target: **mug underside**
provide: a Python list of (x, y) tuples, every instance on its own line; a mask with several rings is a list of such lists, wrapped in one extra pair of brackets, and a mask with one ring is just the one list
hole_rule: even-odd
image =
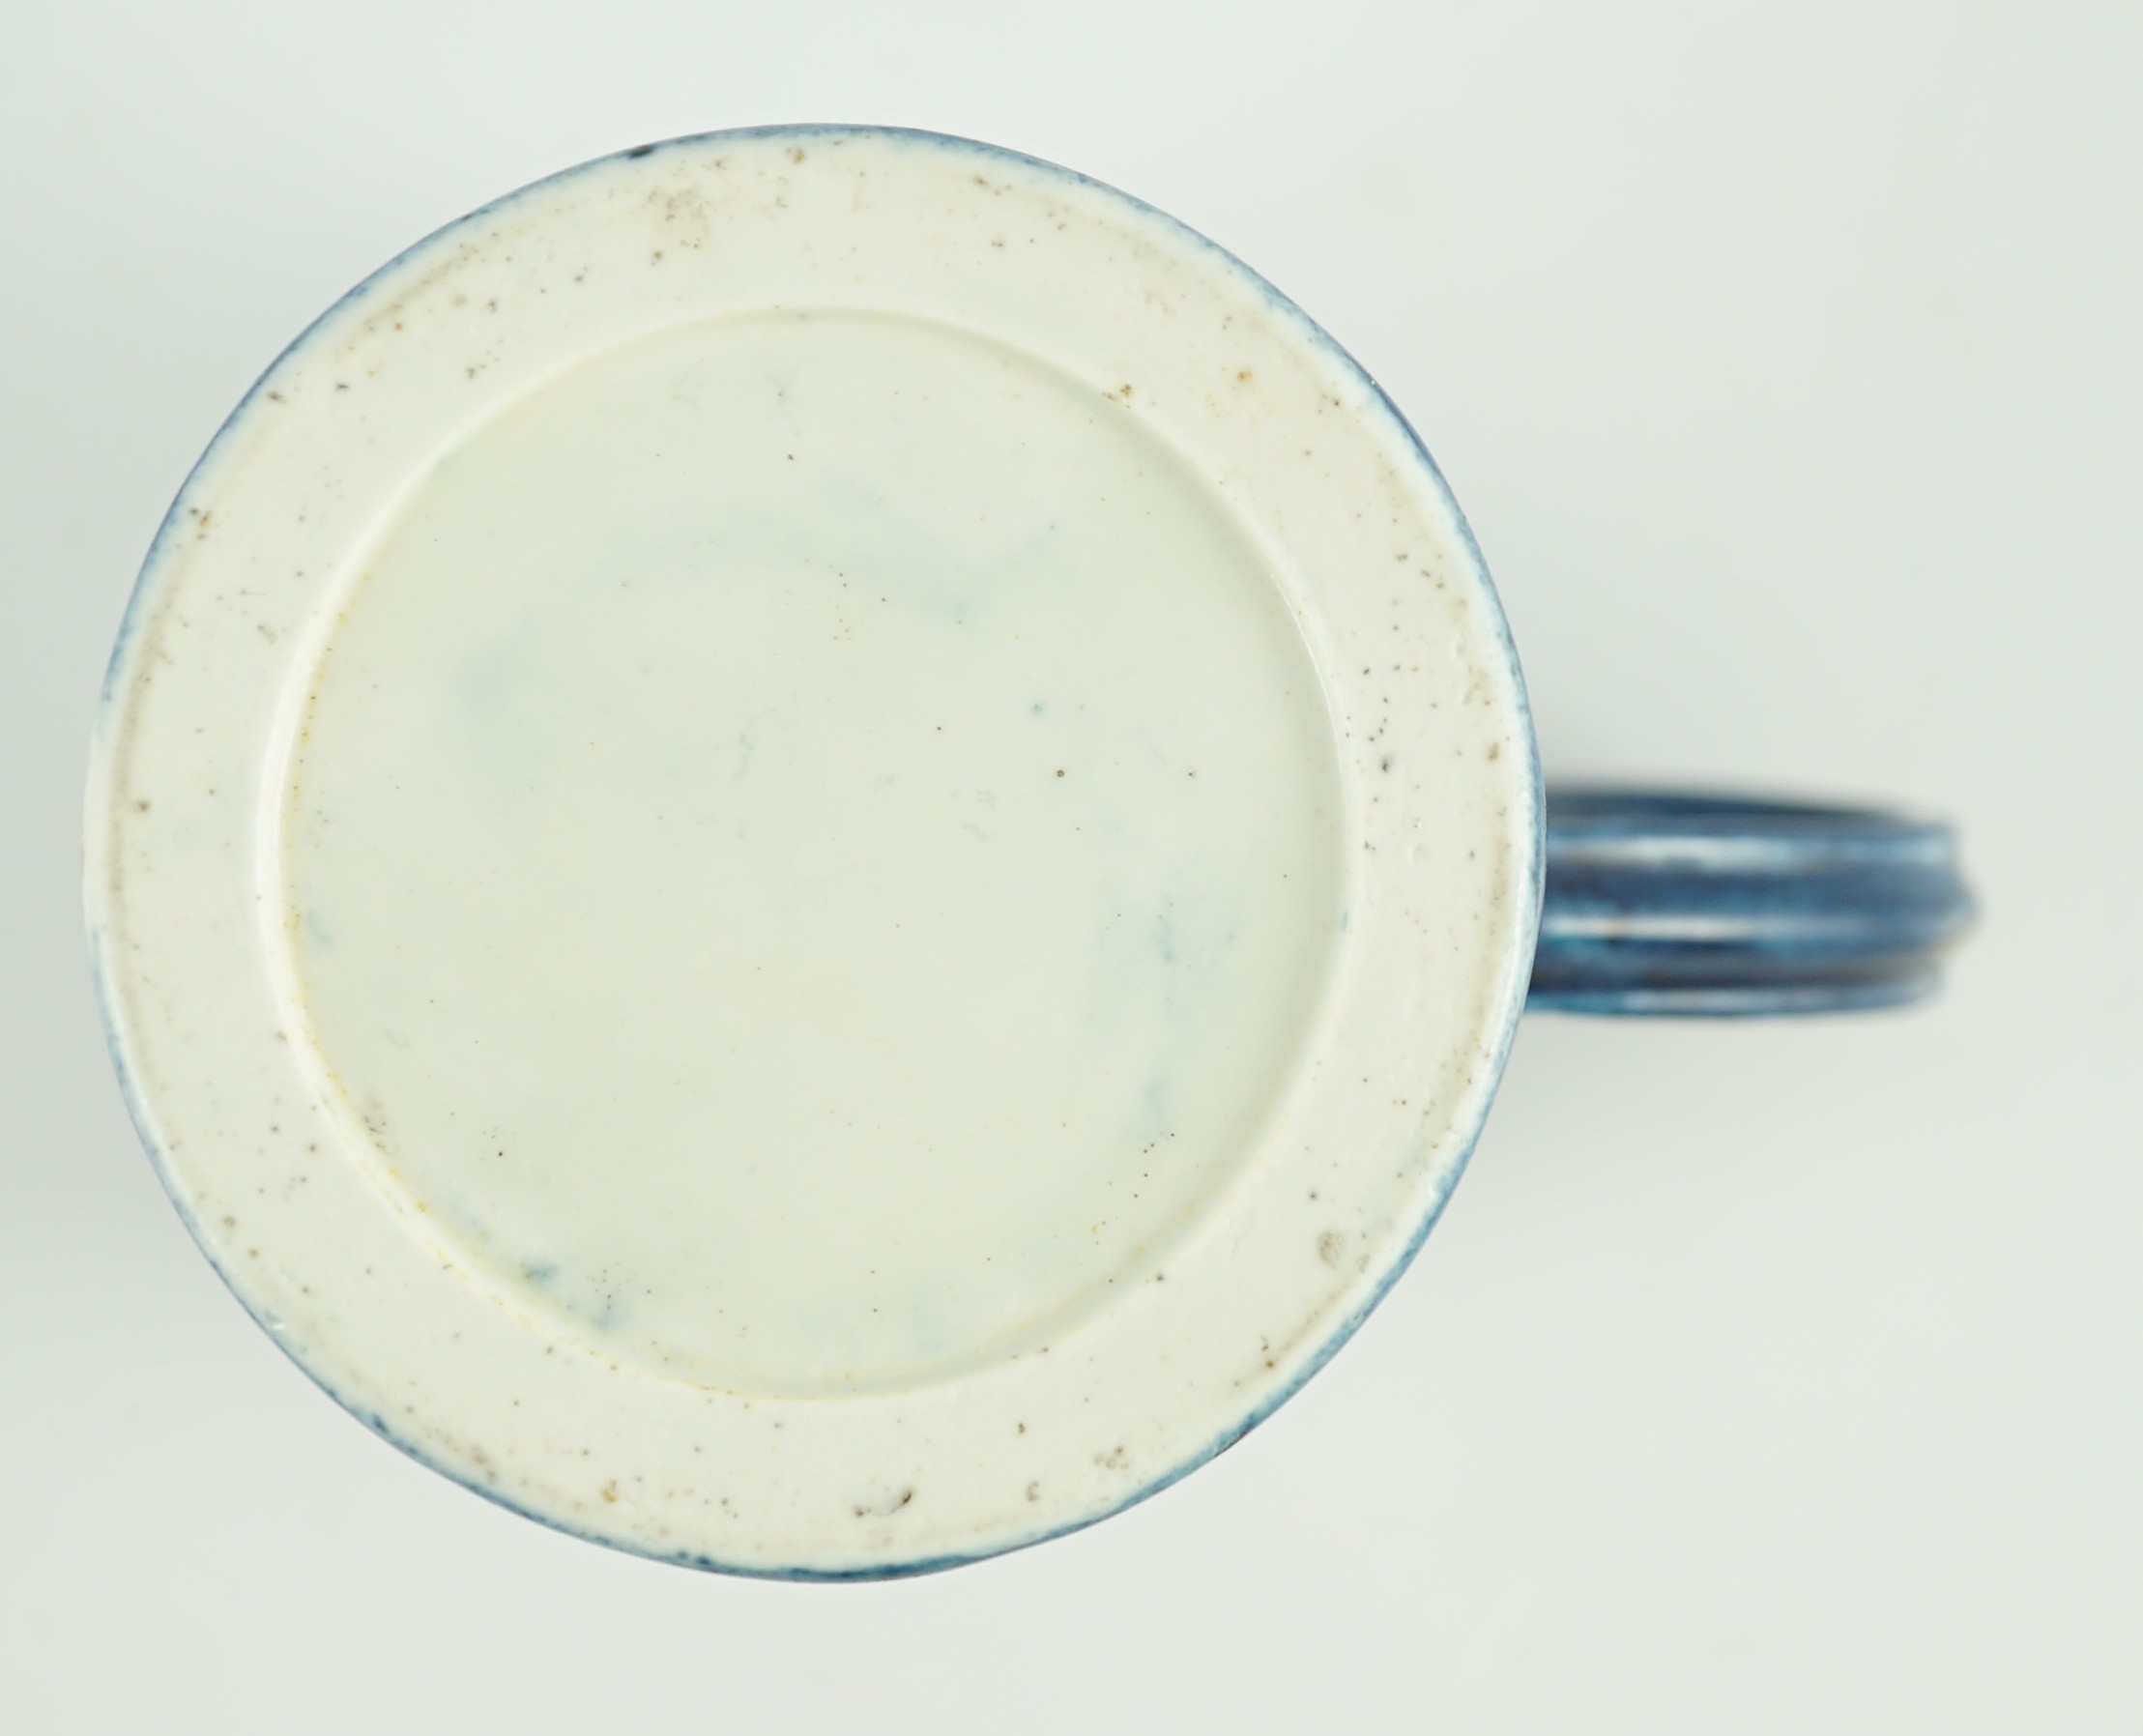
[(813, 127), (708, 136), (589, 163), (472, 215), (384, 268), (276, 361), (174, 503), (130, 606), (99, 720), (87, 825), (91, 941), (114, 1053), (144, 1140), (201, 1246), (276, 1341), (335, 1398), (402, 1448), (513, 1509), (596, 1540), (702, 1567), (816, 1578), (920, 1571), (1034, 1542), (1129, 1504), (1237, 1437), (1336, 1349), (1417, 1247), (1471, 1149), (1522, 1000), (1540, 893), (1540, 785), (1516, 664), (1479, 555), (1429, 458), (1372, 381), (1269, 285), (1166, 217), (1058, 168), (933, 135)]

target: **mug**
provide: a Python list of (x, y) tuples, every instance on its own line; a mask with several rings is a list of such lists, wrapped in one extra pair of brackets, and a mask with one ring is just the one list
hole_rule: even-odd
[(1157, 1490), (1241, 1437), (1335, 1352), (1418, 1250), (1474, 1146), (1521, 1009), (1761, 1015), (1885, 1006), (1926, 994), (1970, 910), (1944, 827), (1883, 813), (1607, 789), (1545, 796), (1518, 663), (1479, 550), (1426, 448), (1364, 369), (1242, 263), (1149, 207), (1066, 170), (970, 141), (890, 130), (801, 126), (712, 134), (624, 152), (530, 186), (424, 239), (337, 303), (276, 360), (212, 441), (155, 538), (120, 632), (96, 726), (85, 834), (90, 947), (115, 1064), (142, 1139), (198, 1244), (263, 1327), (334, 1399), (394, 1445), (504, 1506), (586, 1538), (701, 1568), (800, 1578), (882, 1577), (968, 1562), (1086, 1525)]

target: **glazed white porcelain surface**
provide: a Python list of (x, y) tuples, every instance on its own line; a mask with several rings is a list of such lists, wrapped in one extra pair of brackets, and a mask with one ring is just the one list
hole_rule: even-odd
[(915, 1571), (1035, 1542), (1149, 1493), (1240, 1434), (1333, 1351), (1419, 1245), (1477, 1136), (1525, 989), (1540, 895), (1540, 786), (1519, 676), (1488, 577), (1434, 467), (1373, 382), (1289, 304), (1225, 253), (1138, 202), (1060, 170), (958, 140), (865, 130), (793, 129), (686, 140), (589, 164), (512, 195), (420, 244), (326, 314), (261, 380), (188, 482), (142, 574), (101, 712), (87, 833), (90, 925), (113, 1044), (143, 1134), (201, 1245), (259, 1319), (333, 1397), (409, 1452), (515, 1509), (594, 1539), (700, 1566), (816, 1577)]

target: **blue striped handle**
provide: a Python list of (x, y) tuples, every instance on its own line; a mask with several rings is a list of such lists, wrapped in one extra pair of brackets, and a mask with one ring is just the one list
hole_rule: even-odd
[(1545, 898), (1528, 1007), (1587, 1013), (1747, 1016), (1857, 1010), (1903, 1004), (1930, 994), (1939, 985), (1942, 954), (1970, 927), (1974, 911), (1949, 826), (1886, 811), (1604, 788), (1552, 790), (1548, 797)]

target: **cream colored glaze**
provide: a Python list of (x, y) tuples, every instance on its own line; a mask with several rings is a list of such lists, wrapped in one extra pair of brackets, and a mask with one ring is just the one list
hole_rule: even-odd
[(1331, 723), (1299, 633), (1250, 535), (1125, 404), (998, 343), (915, 319), (810, 311), (701, 320), (586, 359), (484, 421), (420, 480), (363, 566), (313, 683), (284, 832), (291, 934), (312, 1036), (358, 1136), (452, 1255), (517, 1306), (612, 1357), (729, 1390), (803, 1395), (915, 1383), (1039, 1341), (1150, 1266), (1256, 1149), (1315, 1017), (1343, 915), (1342, 820)]
[[(115, 1055), (143, 1136), (199, 1244), (279, 1345), (366, 1426), (492, 1498), (580, 1534), (671, 1560), (779, 1575), (878, 1575), (969, 1560), (1088, 1522), (1169, 1482), (1253, 1425), (1333, 1351), (1391, 1281), (1449, 1193), (1481, 1124), (1523, 994), (1538, 893), (1539, 784), (1518, 675), (1485, 572), (1442, 482), (1369, 378), (1265, 284), (1165, 217), (1076, 176), (958, 141), (847, 128), (685, 140), (592, 163), (489, 206), (392, 261), (278, 359), (188, 479), (143, 571), (100, 712), (84, 835), (91, 946)], [(661, 359), (686, 344), (745, 381), (779, 339), (815, 366), (851, 347), (808, 445), (704, 452), (673, 486), (644, 445), (597, 440), (605, 391), (686, 429), (714, 402)], [(803, 1320), (810, 1276), (899, 1232), (941, 1237), (957, 1308), (835, 1287), (846, 1318)], [(734, 1143), (624, 1141), (684, 1106), (846, 1168), (853, 1191), (735, 1167)], [(1091, 1244), (1041, 1222), (1043, 1166), (999, 1161), (1023, 1131), (1067, 1170), (1069, 1200), (1117, 1207)], [(908, 525), (807, 507), (850, 439)], [(754, 1300), (752, 1340), (674, 1280), (699, 1250), (765, 1262), (712, 1273)], [(1240, 905), (1230, 946), (1193, 926), (1163, 971), (1159, 901), (1179, 884), (1203, 912)], [(920, 1105), (902, 1145), (807, 1138), (866, 1108)], [(1129, 1165), (1154, 1128), (1176, 1133), (1167, 1197), (1128, 1199)], [(781, 949), (809, 955), (765, 1001), (715, 993)], [(816, 1064), (825, 1030), (891, 1044), (802, 1081), (760, 1063)], [(912, 1202), (926, 1143), (973, 1166), (926, 1211)], [(852, 562), (836, 530), (867, 524), (877, 589), (835, 608)], [(1071, 500), (1084, 527), (1055, 554), (1011, 533)], [(947, 1141), (940, 1089), (1008, 1135)], [(780, 699), (794, 715), (743, 751), (736, 717)], [(1108, 551), (1167, 546), (1183, 557), (1145, 582)], [(524, 537), (515, 562), (449, 560), (445, 534), (473, 550)], [(633, 1265), (639, 1297), (596, 1287), (610, 1256)], [(717, 570), (692, 523), (754, 559)], [(1113, 792), (1138, 825), (1089, 838)], [(1006, 1288), (994, 1268), (1024, 1235), (1031, 1264)], [(1148, 1078), (1175, 1088), (1133, 1142)], [(777, 852), (716, 836), (720, 810)], [(1118, 949), (1094, 901), (1122, 890)], [(953, 623), (963, 595), (1005, 611)]]

